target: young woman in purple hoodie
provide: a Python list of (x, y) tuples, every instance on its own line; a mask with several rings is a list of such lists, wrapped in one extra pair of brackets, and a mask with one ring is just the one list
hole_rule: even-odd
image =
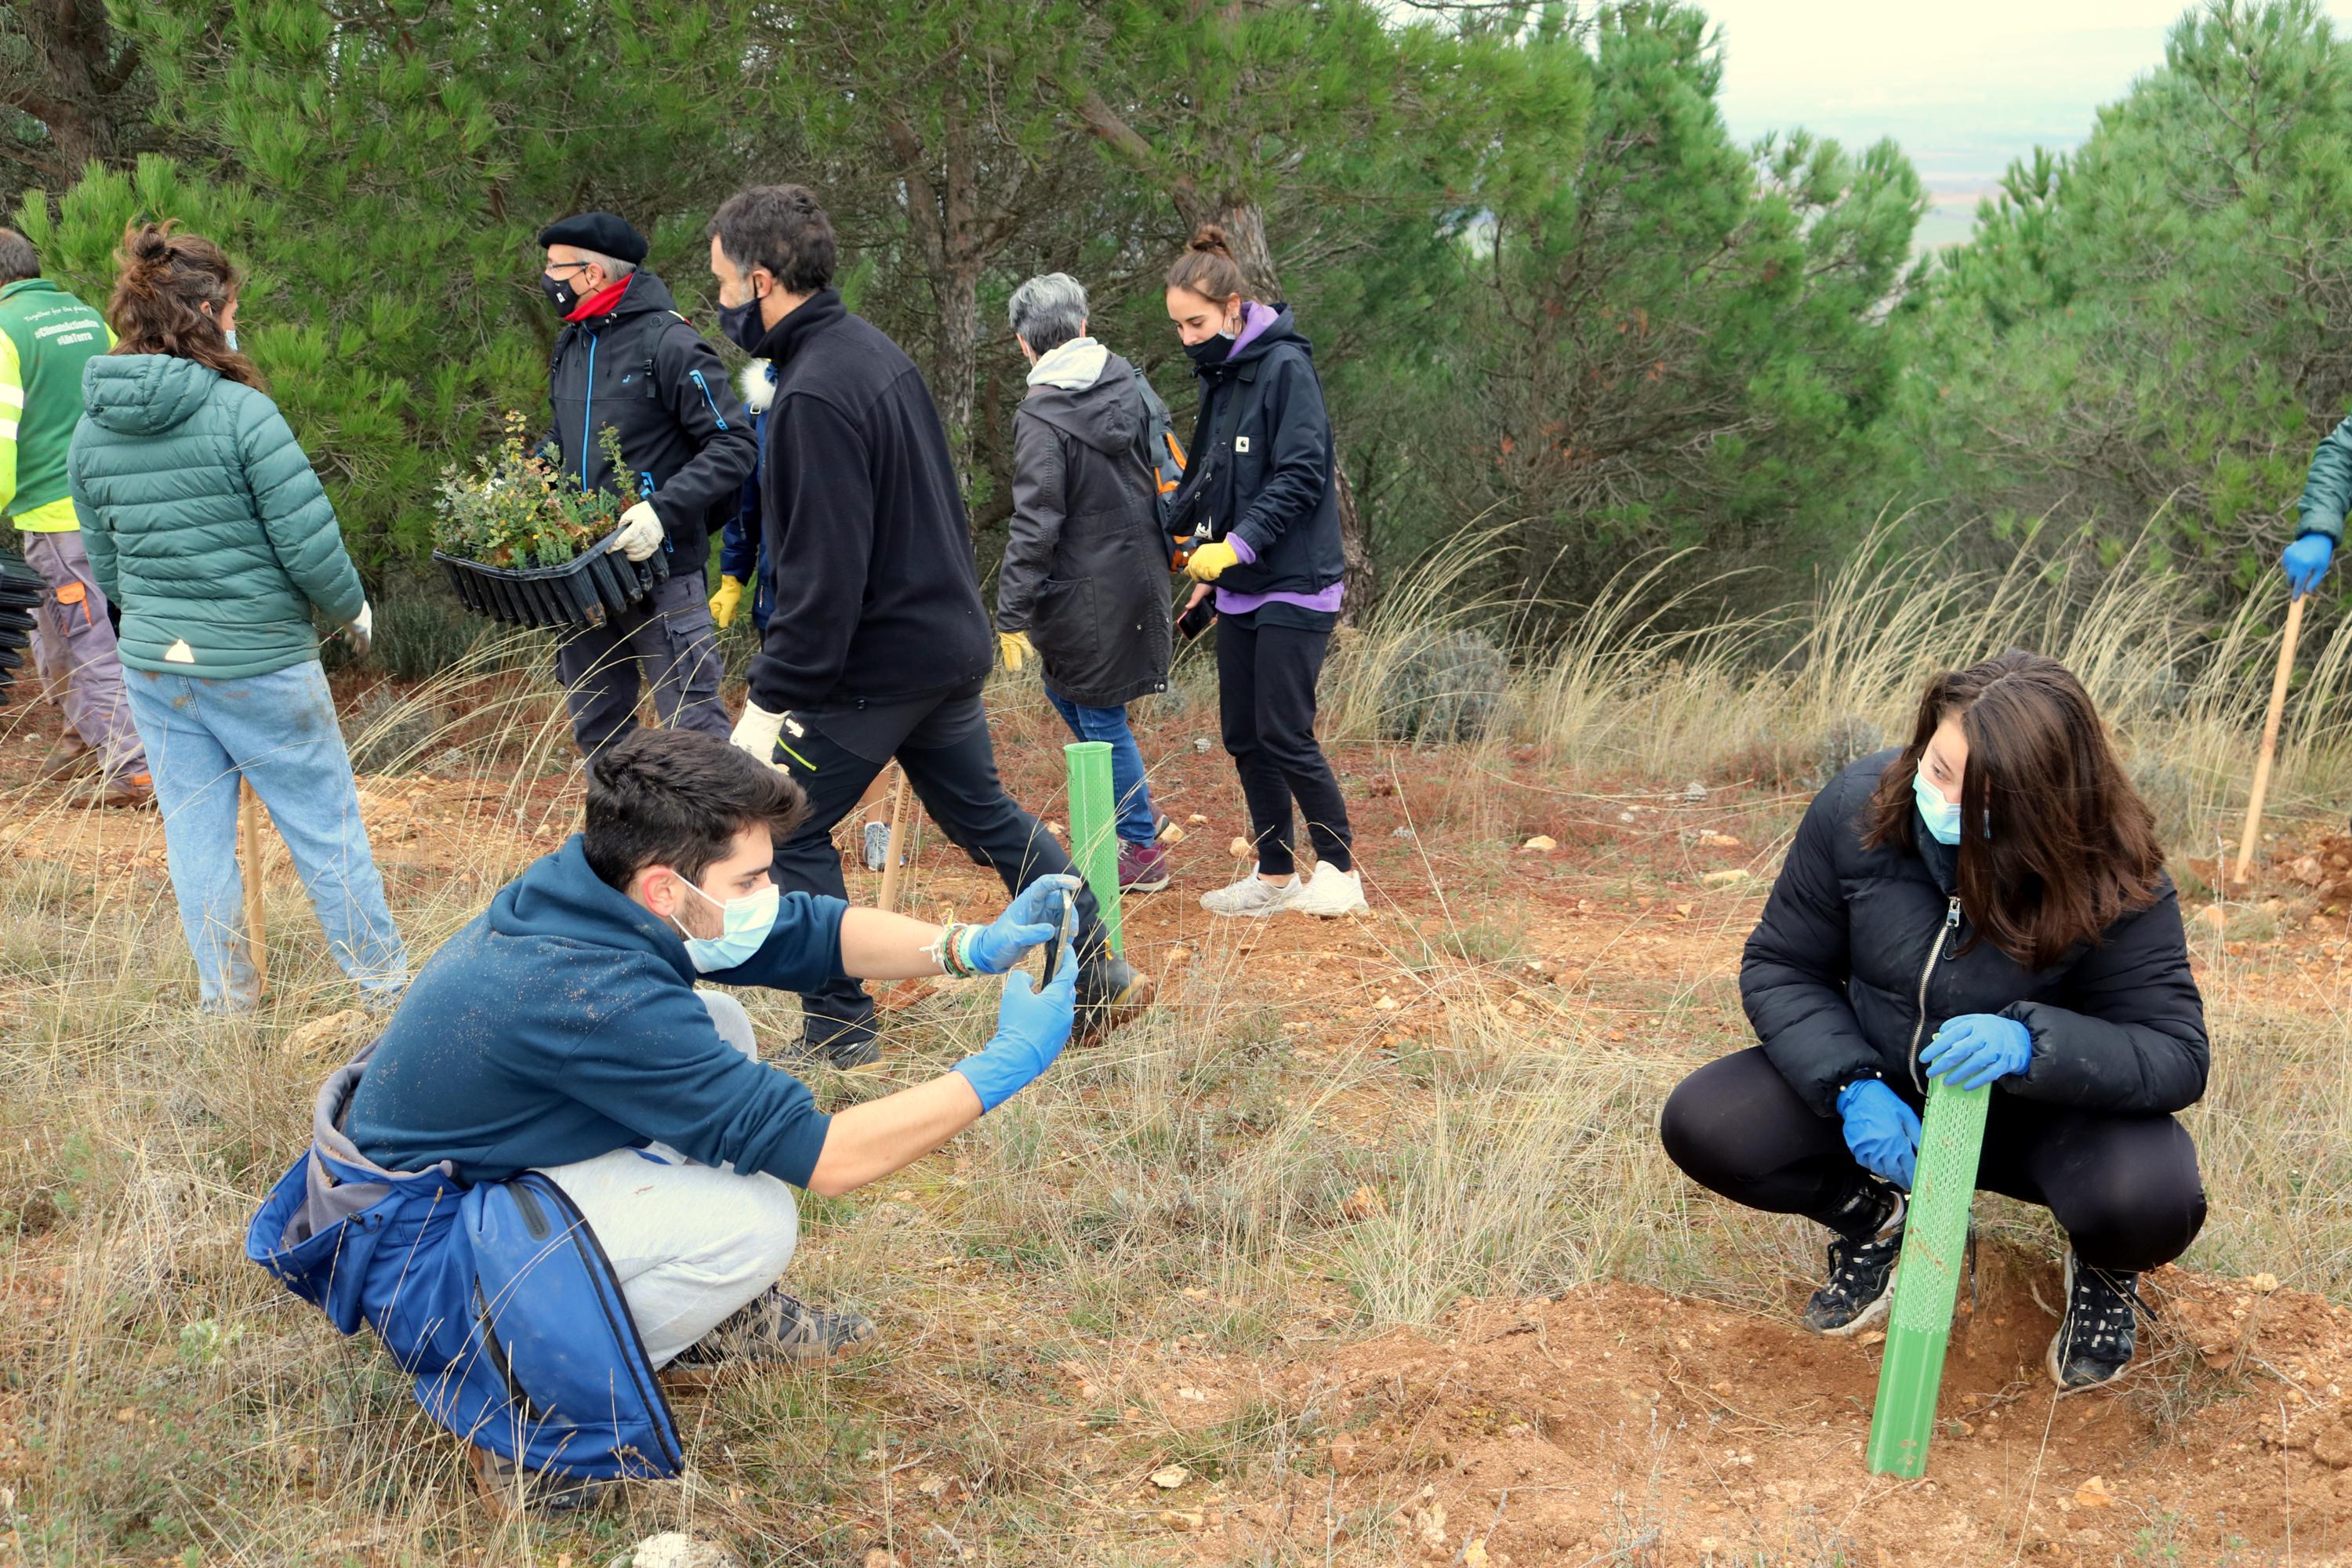
[[(1202, 907), (1220, 915), (1259, 918), (1290, 910), (1330, 918), (1368, 910), (1350, 852), (1351, 833), (1341, 793), (1314, 735), (1317, 683), (1341, 603), (1343, 569), (1332, 436), (1309, 345), (1286, 306), (1255, 300), (1221, 229), (1204, 225), (1166, 275), (1166, 305), (1202, 385), (1202, 404), (1180, 508), (1196, 542), (1186, 570), (1196, 581), (1192, 606), (1214, 593), (1223, 736), (1235, 764), (1251, 816), (1256, 863), (1252, 876), (1202, 896)], [(1301, 881), (1293, 856), (1293, 802), (1305, 819), (1317, 862), (1310, 880)]]

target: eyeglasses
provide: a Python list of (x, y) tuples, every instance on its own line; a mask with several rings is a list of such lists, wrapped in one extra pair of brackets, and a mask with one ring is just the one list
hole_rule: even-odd
[(545, 269), (548, 273), (552, 274), (567, 268), (585, 268), (596, 264), (585, 261), (571, 261), (548, 263)]

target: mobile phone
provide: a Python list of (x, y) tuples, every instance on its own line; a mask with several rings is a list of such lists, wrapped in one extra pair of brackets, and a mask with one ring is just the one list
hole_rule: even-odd
[(1057, 933), (1042, 950), (1040, 988), (1051, 983), (1058, 970), (1062, 952), (1068, 949), (1073, 941), (1076, 923), (1076, 890), (1066, 890)]
[(1215, 602), (1213, 595), (1202, 598), (1200, 602), (1185, 611), (1177, 620), (1177, 628), (1186, 641), (1194, 640), (1209, 629), (1216, 618)]

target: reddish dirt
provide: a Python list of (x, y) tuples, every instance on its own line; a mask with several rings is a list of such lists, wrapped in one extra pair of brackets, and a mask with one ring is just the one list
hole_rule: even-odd
[[(1868, 1477), (1861, 1458), (1878, 1369), (1876, 1343), (1820, 1341), (1795, 1329), (1793, 1299), (1750, 1314), (1612, 1283), (1543, 1300), (1465, 1302), (1432, 1330), (1345, 1342), (1305, 1296), (1276, 1348), (1256, 1360), (1129, 1344), (1172, 1394), (1160, 1414), (1181, 1430), (1269, 1405), (1297, 1419), (1303, 1464), (1162, 1490), (1137, 1474), (1118, 1531), (1205, 1563), (1413, 1561), (1531, 1564), (2333, 1563), (2352, 1538), (2352, 1313), (2301, 1292), (2166, 1269), (2147, 1283), (2163, 1314), (2123, 1392), (2055, 1400), (2040, 1365), (2058, 1286), (2048, 1265), (1988, 1250), (1954, 1335), (1930, 1476), (1909, 1483)], [(1269, 1006), (1313, 1000), (1310, 1049), (1333, 1051), (1411, 1034), (1423, 989), (1486, 996), (1541, 1049), (1547, 1018), (1572, 1019), (1637, 1046), (1662, 997), (1731, 975), (1801, 796), (1756, 785), (1718, 787), (1691, 801), (1674, 780), (1567, 789), (1532, 751), (1476, 774), (1454, 758), (1342, 748), (1339, 755), (1375, 915), (1363, 921), (1273, 921), (1243, 931), (1214, 928), (1193, 895), (1239, 873), (1226, 848), (1242, 820), (1226, 759), (1193, 747), (1213, 717), (1169, 717), (1144, 738), (1160, 804), (1184, 829), (1175, 893), (1128, 903), (1129, 952), (1178, 1001), (1192, 967), (1212, 962)], [(574, 820), (574, 780), (363, 780), (368, 825), (394, 882), (426, 887), (496, 835), (520, 855), (555, 845)], [(2282, 843), (2253, 895), (2281, 918), (2255, 948), (2341, 998), (2352, 840)], [(152, 813), (23, 811), (0, 828), (0, 851), (161, 882), (161, 836)], [(1058, 721), (1034, 701), (997, 716), (997, 747), (1014, 793), (1050, 819), (1060, 814)], [(931, 830), (908, 881), (908, 909), (929, 917), (992, 908), (1002, 889)], [(39, 803), (31, 767), (57, 732), (54, 711), (29, 706), (0, 711), (0, 791)], [(852, 898), (871, 898), (874, 878), (852, 871)], [(1541, 834), (1555, 848), (1511, 848)]]
[[(1474, 1540), (1492, 1563), (1696, 1564), (2191, 1562), (2329, 1562), (2352, 1533), (2352, 1411), (2340, 1392), (2352, 1379), (2352, 1315), (2309, 1296), (2162, 1270), (2148, 1284), (2168, 1323), (2152, 1334), (2146, 1364), (2125, 1392), (2056, 1399), (2041, 1365), (2056, 1283), (2018, 1258), (1988, 1253), (1954, 1331), (1929, 1475), (1913, 1482), (1868, 1476), (1863, 1457), (1877, 1377), (1877, 1345), (1819, 1340), (1773, 1320), (1610, 1283), (1550, 1300), (1466, 1303), (1432, 1331), (1317, 1349), (1250, 1372), (1319, 1422), (1328, 1474), (1299, 1477), (1275, 1495), (1246, 1486), (1180, 1504), (1170, 1527), (1215, 1532), (1202, 1560), (1250, 1561), (1277, 1542), (1301, 1559), (1399, 1538), (1425, 1561), (1461, 1563)], [(1214, 1363), (1170, 1369), (1212, 1415), (1235, 1402), (1230, 1370)]]

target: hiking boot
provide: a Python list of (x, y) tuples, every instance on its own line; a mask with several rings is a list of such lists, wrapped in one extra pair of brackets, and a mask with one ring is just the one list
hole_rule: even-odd
[(1295, 874), (1287, 882), (1277, 884), (1265, 882), (1253, 870), (1248, 877), (1229, 886), (1202, 894), (1200, 901), (1202, 908), (1214, 915), (1242, 918), (1264, 918), (1295, 907), (1303, 890)]
[(817, 1310), (787, 1292), (777, 1283), (722, 1321), (682, 1352), (669, 1365), (688, 1381), (722, 1368), (780, 1364), (804, 1365), (825, 1362), (877, 1339), (877, 1327), (861, 1313)]
[(2127, 1369), (2136, 1350), (2136, 1310), (2143, 1310), (2137, 1295), (2137, 1274), (2098, 1269), (2082, 1263), (2070, 1248), (2064, 1266), (2065, 1316), (2048, 1348), (2044, 1363), (2061, 1393), (2078, 1392), (2113, 1382)]
[(1149, 1005), (1154, 986), (1150, 979), (1121, 958), (1106, 953), (1081, 966), (1076, 990), (1076, 1016), (1072, 1037), (1073, 1045), (1088, 1045), (1133, 1019)]
[(76, 776), (99, 765), (97, 751), (69, 729), (63, 734), (58, 742), (45, 754), (38, 767), (38, 776), (44, 781), (54, 781)]
[(1849, 1337), (1885, 1319), (1890, 1310), (1907, 1206), (1901, 1193), (1875, 1184), (1850, 1203), (1868, 1226), (1859, 1238), (1835, 1236), (1827, 1248), (1828, 1278), (1809, 1300), (1802, 1319), (1808, 1329), (1829, 1337)]
[(1352, 869), (1341, 870), (1329, 861), (1318, 862), (1315, 872), (1291, 907), (1303, 913), (1328, 919), (1370, 913), (1369, 906), (1362, 890), (1360, 873)]
[(468, 1445), (468, 1460), (477, 1492), (492, 1513), (501, 1520), (523, 1516), (570, 1513), (594, 1508), (608, 1498), (619, 1485), (618, 1481), (577, 1476), (556, 1470), (534, 1470), (477, 1445)]
[(1158, 845), (1121, 842), (1118, 864), (1118, 883), (1122, 892), (1148, 893), (1165, 889), (1171, 884), (1171, 875), (1166, 851)]
[(131, 809), (142, 809), (153, 805), (155, 800), (151, 773), (141, 772), (114, 779), (106, 785), (100, 803), (103, 806)]
[(822, 1063), (845, 1072), (870, 1067), (878, 1062), (881, 1055), (875, 1021), (870, 1014), (861, 1019), (839, 1020), (809, 1014), (803, 1016), (803, 1032), (798, 1057), (804, 1063)]

